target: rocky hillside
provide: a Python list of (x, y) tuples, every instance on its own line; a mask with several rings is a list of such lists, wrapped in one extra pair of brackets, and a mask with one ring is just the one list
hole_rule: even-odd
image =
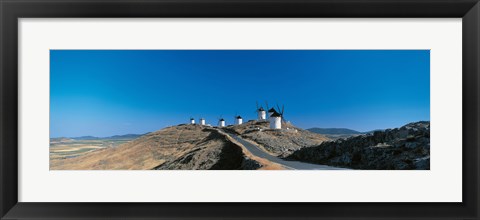
[(422, 169), (420, 170), (430, 169), (430, 123), (423, 121), (408, 124), (400, 128), (390, 129), (383, 131), (376, 131), (371, 134), (362, 135), (345, 139), (340, 139), (335, 141), (325, 142), (317, 146), (299, 149), (289, 156), (288, 159), (320, 164), (357, 169)]
[(230, 126), (224, 129), (225, 130), (239, 135), (243, 138), (257, 144), (257, 146), (263, 148), (272, 155), (280, 157), (286, 157), (295, 151), (305, 147), (316, 146), (329, 139), (323, 135), (310, 132), (293, 126), (293, 125), (284, 123), (281, 128), (286, 128), (288, 129), (277, 130), (269, 129), (269, 122), (265, 122), (250, 121), (242, 125)]
[(216, 129), (197, 125), (180, 125), (167, 128), (144, 135), (134, 140), (116, 147), (103, 149), (92, 152), (85, 155), (73, 158), (50, 160), (50, 170), (78, 170), (113, 169), (128, 170), (165, 169), (185, 169), (189, 170), (204, 169), (255, 169), (272, 167), (272, 164), (265, 163), (244, 153), (244, 149), (229, 138)]

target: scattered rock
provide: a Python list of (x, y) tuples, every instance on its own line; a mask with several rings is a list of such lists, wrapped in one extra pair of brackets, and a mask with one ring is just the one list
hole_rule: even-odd
[(283, 123), (281, 128), (289, 128), (278, 130), (269, 128), (269, 122), (265, 121), (250, 121), (242, 125), (231, 126), (223, 129), (226, 131), (234, 133), (241, 136), (241, 137), (255, 142), (273, 155), (280, 157), (287, 157), (295, 151), (305, 147), (316, 146), (325, 141), (331, 140), (330, 139), (320, 134), (315, 133), (292, 126), (291, 124)]

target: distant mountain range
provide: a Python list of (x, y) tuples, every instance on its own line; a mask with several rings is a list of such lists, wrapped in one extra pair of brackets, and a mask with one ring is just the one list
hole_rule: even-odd
[(344, 128), (311, 128), (306, 130), (315, 133), (324, 135), (329, 138), (334, 140), (342, 138), (347, 138), (360, 135), (373, 133), (375, 131), (383, 131), (382, 129), (372, 130), (373, 131), (362, 132), (350, 129)]
[(363, 132), (356, 131), (351, 129), (343, 128), (311, 128), (306, 130), (314, 133), (323, 134), (335, 135), (342, 134), (362, 134)]

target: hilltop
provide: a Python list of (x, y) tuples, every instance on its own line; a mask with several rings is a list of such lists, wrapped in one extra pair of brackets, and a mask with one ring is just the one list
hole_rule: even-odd
[(269, 122), (263, 121), (250, 121), (244, 124), (220, 128), (208, 126), (185, 124), (165, 128), (155, 132), (148, 133), (118, 146), (94, 149), (83, 154), (76, 154), (71, 158), (51, 154), (50, 168), (54, 170), (71, 169), (89, 170), (94, 169), (156, 169), (161, 170), (165, 169), (182, 170), (211, 169), (286, 169), (280, 165), (252, 154), (241, 144), (226, 133), (238, 135), (244, 140), (248, 141), (273, 156), (286, 157), (295, 151), (304, 147), (315, 146), (329, 139), (324, 136), (300, 129), (288, 124), (282, 125), (288, 129), (277, 130), (269, 129)]
[(287, 158), (289, 159), (312, 163), (359, 169), (430, 169), (430, 122), (426, 121), (419, 121), (421, 122), (410, 123), (399, 128), (385, 130), (348, 138), (323, 143), (317, 146), (305, 148), (296, 151)]
[(85, 170), (106, 169), (110, 170), (115, 169), (141, 170), (154, 169), (186, 169), (190, 170), (195, 169), (284, 169), (280, 166), (253, 156), (247, 152), (233, 140), (219, 130), (205, 126), (195, 125), (178, 125), (147, 134), (116, 147), (100, 149), (84, 155), (72, 158), (50, 160), (50, 170)]

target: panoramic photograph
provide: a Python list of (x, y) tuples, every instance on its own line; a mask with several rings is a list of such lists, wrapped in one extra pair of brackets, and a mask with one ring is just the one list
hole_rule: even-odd
[(260, 170), (430, 170), (430, 50), (50, 50), (50, 141), (49, 152), (50, 170)]

